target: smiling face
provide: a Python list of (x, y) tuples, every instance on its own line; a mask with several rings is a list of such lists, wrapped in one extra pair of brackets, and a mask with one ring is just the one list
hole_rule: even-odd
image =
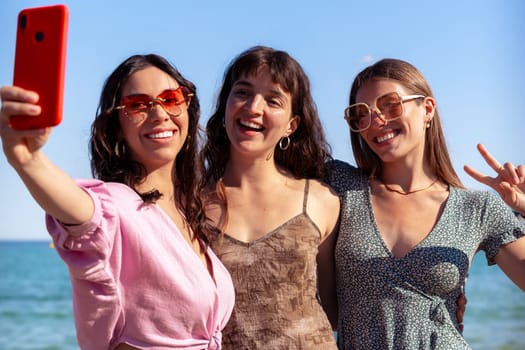
[[(370, 127), (366, 130), (360, 132), (360, 135), (374, 153), (378, 155), (383, 162), (393, 162), (405, 157), (413, 157), (416, 159), (424, 159), (426, 125), (431, 120), (435, 106), (434, 101), (431, 97), (426, 97), (425, 99), (408, 101), (403, 103), (403, 115), (398, 119), (386, 122), (380, 118), (376, 111), (372, 111), (372, 119)], [(385, 79), (370, 79), (363, 84), (356, 93), (356, 103), (365, 103), (373, 107), (377, 97), (393, 92), (397, 92), (402, 96), (410, 95), (413, 93), (406, 90), (406, 88), (395, 80)]]
[[(121, 135), (130, 151), (133, 159), (144, 165), (148, 172), (165, 165), (171, 166), (174, 162), (186, 139), (188, 132), (188, 113), (186, 104), (181, 105), (181, 114), (175, 116), (169, 115), (160, 103), (156, 103), (148, 109), (146, 118), (139, 122), (127, 116), (125, 111), (121, 110), (119, 114), (121, 130)], [(155, 98), (167, 90), (178, 89), (179, 83), (165, 72), (155, 67), (151, 66), (132, 74), (122, 89), (122, 96), (145, 95)]]
[(236, 152), (243, 154), (248, 153), (254, 156), (262, 156), (266, 157), (272, 152), (280, 139), (293, 133), (298, 125), (300, 118), (292, 115), (292, 103), (290, 93), (284, 91), (280, 85), (273, 82), (267, 67), (263, 67), (256, 74), (244, 76), (235, 81), (227, 99), (224, 122), (227, 134), (230, 141), (232, 154)]

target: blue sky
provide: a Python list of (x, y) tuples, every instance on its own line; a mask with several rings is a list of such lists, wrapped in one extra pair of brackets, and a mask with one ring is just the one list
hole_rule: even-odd
[[(468, 164), (486, 172), (490, 171), (477, 152), (475, 145), (482, 141), (499, 160), (525, 164), (525, 154), (523, 145), (525, 109), (520, 107), (525, 91), (525, 28), (522, 24), (525, 2), (518, 0), (494, 1), (485, 0), (397, 1), (363, 1), (339, 0), (318, 2), (271, 0), (260, 2), (236, 1), (109, 1), (92, 0), (88, 1), (64, 1), (70, 11), (64, 109), (64, 121), (55, 130), (45, 149), (48, 157), (73, 177), (90, 177), (87, 143), (90, 124), (94, 117), (102, 84), (109, 73), (130, 54), (153, 52), (165, 56), (187, 77), (197, 85), (202, 107), (203, 124), (211, 113), (225, 67), (235, 55), (253, 45), (262, 44), (287, 51), (299, 61), (311, 79), (312, 89), (334, 157), (353, 163), (347, 126), (342, 118), (352, 80), (361, 69), (380, 58), (391, 57), (407, 60), (417, 66), (430, 82), (442, 117), (450, 153), (457, 171), (466, 185), (473, 188), (484, 188), (463, 172), (463, 165)], [(3, 203), (0, 210), (0, 239), (49, 239), (44, 224), (44, 216), (4, 157), (0, 154), (0, 179)], [(0, 2), (0, 85), (11, 85), (12, 79), (17, 14), (23, 8), (53, 4), (45, 1), (6, 0)]]

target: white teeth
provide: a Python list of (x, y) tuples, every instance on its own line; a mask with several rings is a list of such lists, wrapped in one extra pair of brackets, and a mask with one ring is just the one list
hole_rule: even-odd
[(378, 143), (382, 143), (383, 142), (391, 139), (395, 137), (395, 135), (392, 131), (391, 133), (386, 134), (380, 137), (377, 137), (377, 141)]
[(161, 138), (165, 138), (173, 136), (173, 131), (163, 131), (165, 132), (154, 133), (156, 134), (152, 134), (146, 135), (149, 137), (147, 138), (157, 139)]
[(262, 129), (262, 127), (258, 124), (253, 122), (247, 121), (242, 121), (241, 119), (240, 123), (241, 125), (249, 128), (258, 129)]

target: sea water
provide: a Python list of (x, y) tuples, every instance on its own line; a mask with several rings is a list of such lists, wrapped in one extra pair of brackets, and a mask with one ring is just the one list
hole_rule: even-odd
[[(50, 242), (22, 242), (0, 241), (0, 350), (64, 350), (79, 349), (76, 340), (72, 310), (70, 284), (65, 264), (61, 261), (56, 251), (50, 247)], [(518, 289), (496, 266), (488, 267), (483, 253), (479, 253), (474, 260), (466, 290), (468, 302), (465, 318), (465, 337), (474, 350), (525, 350), (525, 293)]]
[(78, 349), (72, 314), (71, 289), (66, 266), (61, 260), (55, 250), (50, 248), (50, 242), (18, 242), (0, 241), (0, 349), (5, 350), (28, 349), (63, 350)]

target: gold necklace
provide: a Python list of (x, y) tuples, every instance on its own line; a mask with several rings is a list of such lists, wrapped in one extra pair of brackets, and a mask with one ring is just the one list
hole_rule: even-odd
[(437, 178), (429, 185), (423, 188), (415, 190), (409, 191), (404, 191), (395, 189), (390, 187), (380, 179), (379, 180), (384, 186), (388, 191), (397, 193), (403, 195), (407, 195), (415, 193), (420, 192), (427, 190), (433, 186), (438, 180)]

